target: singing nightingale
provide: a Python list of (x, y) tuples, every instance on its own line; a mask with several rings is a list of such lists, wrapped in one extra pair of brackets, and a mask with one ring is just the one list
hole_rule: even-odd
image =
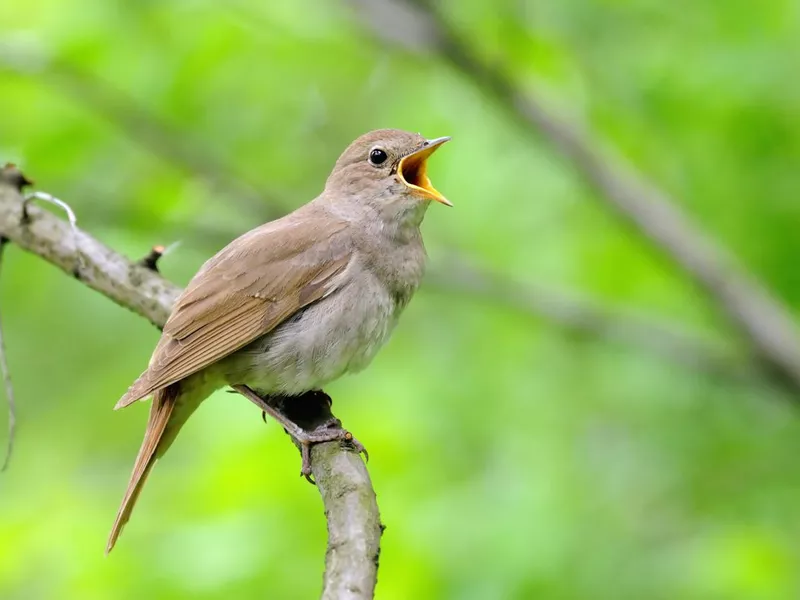
[[(452, 206), (433, 186), (427, 175), (426, 161), (448, 138), (427, 139), (406, 131), (386, 129), (370, 132), (356, 139), (338, 158), (320, 196), (282, 218), (260, 226), (233, 241), (204, 264), (178, 298), (146, 370), (117, 403), (115, 410), (152, 396), (149, 420), (128, 486), (109, 538), (106, 552), (110, 552), (127, 520), (153, 465), (167, 450), (186, 420), (207, 396), (227, 385), (262, 396), (299, 397), (343, 375), (363, 369), (389, 337), (401, 313), (420, 284), (427, 258), (419, 228), (431, 200)], [(273, 412), (301, 447), (342, 436), (344, 429), (313, 437)], [(303, 452), (303, 473), (309, 474), (308, 452)]]

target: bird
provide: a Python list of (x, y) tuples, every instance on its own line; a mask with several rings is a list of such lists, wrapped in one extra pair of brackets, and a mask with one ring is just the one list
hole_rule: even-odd
[[(113, 408), (120, 409), (153, 396), (146, 430), (128, 485), (108, 539), (106, 554), (112, 551), (155, 462), (165, 454), (181, 428), (202, 401), (218, 389), (229, 386), (256, 399), (278, 396), (301, 401), (303, 394), (316, 390), (345, 374), (364, 369), (389, 337), (423, 277), (427, 256), (419, 227), (431, 202), (453, 206), (429, 181), (427, 159), (451, 138), (428, 139), (419, 134), (395, 129), (382, 129), (363, 134), (350, 144), (338, 158), (318, 197), (281, 218), (265, 223), (238, 237), (203, 264), (176, 301), (148, 365)], [(303, 450), (302, 473), (310, 474), (309, 445), (322, 441), (353, 438), (343, 430), (314, 435), (299, 428), (275, 411), (271, 411)]]

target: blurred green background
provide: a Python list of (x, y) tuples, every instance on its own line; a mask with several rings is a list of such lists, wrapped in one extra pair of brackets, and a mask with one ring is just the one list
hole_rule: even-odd
[[(739, 377), (748, 349), (709, 297), (644, 238), (610, 212), (547, 143), (528, 134), (469, 78), (413, 38), (401, 49), (377, 38), (352, 5), (321, 0), (261, 2), (77, 0), (0, 1), (0, 161), (18, 162), (40, 188), (70, 203), (84, 229), (134, 259), (156, 244), (182, 243), (160, 263), (165, 276), (183, 285), (205, 259), (237, 235), (316, 196), (338, 154), (356, 136), (375, 127), (396, 127), (454, 138), (431, 162), (431, 179), (456, 207), (432, 206), (423, 227), (433, 272), (407, 311), (394, 337), (368, 370), (329, 386), (337, 414), (371, 451), (370, 468), (385, 524), (377, 598), (385, 599), (788, 599), (800, 597), (800, 424), (797, 392), (763, 377)], [(19, 433), (14, 461), (0, 479), (0, 598), (315, 598), (319, 593), (326, 535), (318, 492), (298, 477), (299, 456), (284, 434), (241, 397), (218, 393), (204, 405), (154, 472), (116, 551), (104, 558), (104, 545), (145, 427), (145, 406), (112, 413), (113, 404), (145, 366), (159, 333), (146, 322), (12, 246), (5, 253), (0, 291), (8, 358), (17, 390)], [(800, 169), (800, 7), (794, 0), (742, 2), (448, 0), (437, 6), (474, 52), (577, 122), (675, 198), (685, 212), (796, 312), (800, 307)], [(693, 331), (733, 356), (730, 368), (710, 374), (690, 357), (674, 361), (640, 343), (580, 334), (505, 301), (507, 281), (554, 290), (675, 331)], [(453, 256), (499, 282), (495, 293), (479, 297), (443, 277)]]

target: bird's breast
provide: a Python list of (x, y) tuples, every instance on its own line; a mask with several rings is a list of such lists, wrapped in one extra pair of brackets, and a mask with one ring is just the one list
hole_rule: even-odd
[(301, 310), (270, 333), (231, 356), (225, 362), (226, 377), (230, 383), (245, 383), (264, 393), (295, 395), (313, 389), (318, 389), (347, 372), (356, 372), (367, 366), (393, 330), (403, 306), (381, 280), (372, 273), (365, 270), (349, 277), (348, 282), (332, 294)]

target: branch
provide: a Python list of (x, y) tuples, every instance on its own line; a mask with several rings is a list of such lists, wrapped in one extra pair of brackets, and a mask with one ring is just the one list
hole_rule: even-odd
[[(157, 327), (162, 328), (181, 289), (145, 266), (132, 262), (79, 229), (76, 236), (69, 224), (50, 213), (32, 205), (24, 212), (18, 171), (10, 166), (0, 171), (0, 236), (47, 261), (122, 306), (145, 318)], [(325, 508), (329, 536), (326, 557), (323, 598), (351, 598), (356, 600), (372, 598), (377, 576), (377, 559), (381, 529), (377, 503), (366, 467), (360, 457), (334, 441), (317, 445), (312, 450), (312, 471)], [(81, 259), (79, 264), (75, 242)]]
[(485, 94), (491, 97), (531, 136), (542, 137), (570, 162), (576, 171), (607, 205), (632, 224), (650, 241), (692, 277), (723, 309), (732, 324), (744, 334), (762, 361), (789, 381), (795, 389), (800, 388), (800, 345), (794, 320), (788, 309), (741, 269), (727, 252), (694, 226), (667, 194), (610, 158), (600, 145), (577, 126), (551, 113), (543, 101), (518, 84), (495, 65), (481, 58), (450, 26), (434, 3), (424, 0), (351, 0), (367, 20), (377, 35), (390, 42), (403, 44), (417, 51), (425, 50), (438, 54), (470, 80)]

